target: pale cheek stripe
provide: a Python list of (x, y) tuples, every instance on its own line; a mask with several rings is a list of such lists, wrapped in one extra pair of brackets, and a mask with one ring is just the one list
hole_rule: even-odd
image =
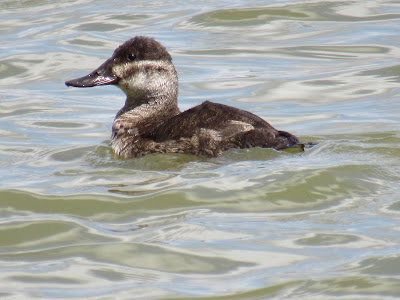
[(115, 65), (112, 69), (113, 73), (119, 77), (122, 78), (126, 78), (133, 75), (134, 73), (139, 72), (147, 72), (149, 68), (150, 69), (157, 70), (173, 71), (173, 67), (172, 62), (167, 62), (159, 60), (152, 61), (148, 60), (144, 61), (140, 61)]

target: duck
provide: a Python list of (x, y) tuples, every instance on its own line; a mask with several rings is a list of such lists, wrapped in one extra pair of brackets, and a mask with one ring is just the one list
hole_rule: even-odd
[(83, 88), (107, 85), (114, 85), (119, 87), (126, 95), (125, 105), (117, 112), (112, 126), (111, 147), (118, 156), (125, 159), (139, 157), (153, 153), (181, 153), (212, 157), (221, 156), (226, 150), (234, 148), (239, 149), (257, 147), (279, 149), (298, 148), (304, 152), (304, 146), (297, 137), (285, 131), (279, 131), (262, 118), (250, 112), (227, 105), (206, 101), (194, 107), (182, 112), (178, 106), (178, 75), (170, 55), (164, 46), (153, 38), (145, 36), (137, 36), (128, 40), (116, 48), (112, 56), (96, 69), (88, 75), (64, 82), (69, 87), (76, 87)]

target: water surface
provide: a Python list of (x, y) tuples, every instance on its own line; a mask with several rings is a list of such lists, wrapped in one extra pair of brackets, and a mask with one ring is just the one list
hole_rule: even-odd
[[(116, 5), (106, 1), (0, 1), (0, 86), (0, 296), (5, 299), (111, 299), (332, 299), (391, 299), (400, 297), (400, 236), (399, 232), (400, 194), (399, 57), (400, 4), (395, 1), (205, 1), (136, 1)], [(118, 45), (136, 35), (150, 35), (162, 42), (172, 55), (180, 77), (180, 108), (184, 110), (207, 99), (245, 109), (263, 117), (277, 128), (291, 132), (304, 141), (319, 143), (302, 154), (262, 149), (232, 150), (217, 158), (157, 154), (125, 161), (116, 157), (108, 146), (113, 117), (124, 102), (124, 94), (113, 86), (84, 89), (67, 88), (63, 81), (87, 74), (102, 63)]]

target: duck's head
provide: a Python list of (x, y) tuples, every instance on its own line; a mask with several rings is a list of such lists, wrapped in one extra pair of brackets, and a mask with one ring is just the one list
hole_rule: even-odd
[(105, 85), (116, 85), (124, 91), (128, 99), (138, 105), (151, 99), (155, 99), (164, 97), (176, 99), (178, 91), (178, 80), (176, 71), (172, 62), (172, 58), (165, 48), (158, 42), (152, 38), (143, 36), (137, 36), (127, 41), (116, 49), (111, 57), (105, 61), (102, 65), (88, 75), (64, 82), (67, 86), (82, 87), (91, 87)]

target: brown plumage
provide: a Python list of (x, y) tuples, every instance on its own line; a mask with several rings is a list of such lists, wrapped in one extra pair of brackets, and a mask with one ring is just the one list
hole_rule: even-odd
[(291, 147), (302, 147), (297, 138), (288, 132), (278, 131), (263, 119), (249, 112), (229, 106), (207, 101), (184, 112), (180, 112), (177, 104), (178, 88), (178, 78), (171, 57), (163, 46), (152, 38), (146, 37), (136, 37), (119, 46), (110, 58), (96, 70), (86, 76), (65, 82), (67, 86), (84, 87), (111, 84), (117, 85), (126, 93), (127, 97), (124, 107), (118, 112), (113, 124), (111, 145), (115, 152), (122, 157), (127, 158), (142, 156), (151, 153), (188, 153), (197, 155), (216, 156), (231, 148), (247, 148), (254, 147), (273, 148), (279, 150)]

